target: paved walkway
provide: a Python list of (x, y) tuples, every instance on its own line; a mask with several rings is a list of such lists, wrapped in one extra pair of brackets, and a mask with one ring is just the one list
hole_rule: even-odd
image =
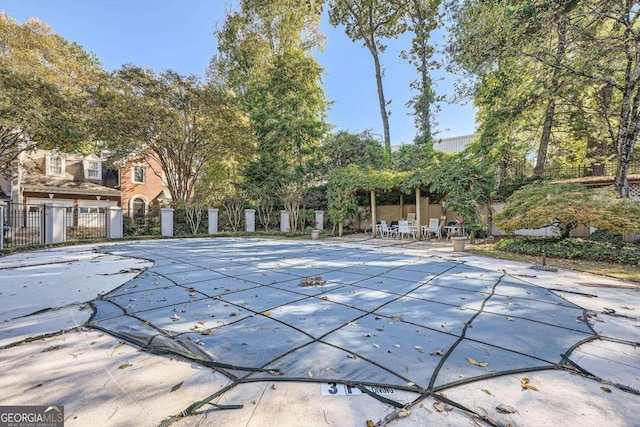
[[(540, 272), (523, 263), (493, 260), (452, 252), (448, 242), (414, 242), (356, 237), (317, 242), (249, 239), (207, 239), (147, 241), (113, 245), (74, 247), (0, 257), (0, 368), (12, 374), (0, 378), (0, 405), (65, 404), (66, 425), (158, 425), (164, 420), (175, 425), (301, 425), (366, 425), (367, 419), (382, 425), (545, 425), (640, 425), (637, 417), (640, 383), (640, 287), (634, 284), (567, 271)], [(196, 411), (191, 417), (175, 417), (186, 409)]]

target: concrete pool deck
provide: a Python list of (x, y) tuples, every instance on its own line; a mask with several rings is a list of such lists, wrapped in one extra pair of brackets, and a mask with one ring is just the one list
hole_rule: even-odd
[[(316, 241), (245, 239), (166, 240), (69, 247), (0, 257), (0, 329), (1, 405), (65, 405), (65, 425), (156, 425), (206, 399), (193, 416), (171, 419), (172, 425), (281, 426), (314, 425), (399, 425), (638, 425), (640, 374), (640, 285), (571, 271), (548, 272), (532, 270), (530, 264), (484, 258), (451, 251), (450, 244), (432, 241), (415, 243), (362, 237)], [(177, 348), (174, 354), (157, 355), (152, 353)], [(226, 410), (209, 404), (243, 406)], [(360, 390), (357, 385), (382, 397), (378, 399)], [(251, 372), (238, 367), (261, 368)]]

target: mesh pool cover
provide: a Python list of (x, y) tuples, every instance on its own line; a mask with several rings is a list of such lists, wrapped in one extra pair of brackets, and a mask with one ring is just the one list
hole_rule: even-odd
[(139, 243), (107, 247), (108, 253), (152, 260), (155, 265), (127, 283), (92, 302), (96, 311), (89, 324), (154, 353), (178, 354), (221, 371), (236, 384), (249, 381), (284, 380), (330, 382), (391, 387), (424, 395), (469, 381), (517, 372), (563, 366), (573, 348), (597, 336), (585, 320), (585, 310), (544, 289), (507, 274), (471, 267), (461, 262), (335, 245), (244, 239), (214, 239)]

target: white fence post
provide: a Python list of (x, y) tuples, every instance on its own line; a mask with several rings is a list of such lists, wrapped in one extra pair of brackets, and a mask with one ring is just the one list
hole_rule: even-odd
[(173, 237), (173, 215), (174, 209), (170, 208), (160, 208), (161, 216), (160, 220), (161, 224), (161, 235), (164, 237)]
[(255, 216), (256, 210), (252, 209), (245, 209), (245, 226), (246, 232), (255, 232)]
[(4, 226), (4, 206), (0, 205), (0, 249), (1, 251), (4, 247), (4, 235), (5, 231)]
[(323, 217), (324, 215), (324, 211), (320, 210), (316, 210), (315, 213), (315, 220), (316, 224), (315, 224), (314, 228), (318, 230), (324, 230), (324, 221)]
[(62, 243), (66, 241), (66, 206), (55, 206), (51, 203), (41, 204), (43, 210), (42, 214), (41, 241), (42, 244), (49, 244)]
[(208, 209), (208, 234), (217, 234), (218, 232), (218, 221), (219, 209), (215, 208), (212, 208)]
[(124, 208), (116, 206), (111, 206), (107, 208), (106, 215), (107, 226), (106, 227), (106, 238), (111, 239), (116, 239), (123, 238), (123, 214)]
[(289, 232), (290, 230), (290, 226), (289, 215), (287, 211), (285, 210), (281, 210), (280, 213), (280, 224), (281, 232)]

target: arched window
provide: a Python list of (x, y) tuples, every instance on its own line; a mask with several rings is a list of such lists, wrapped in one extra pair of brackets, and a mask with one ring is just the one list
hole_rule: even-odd
[(147, 207), (147, 203), (145, 199), (141, 196), (136, 196), (131, 199), (130, 204), (130, 216), (135, 217), (143, 217), (146, 215)]

